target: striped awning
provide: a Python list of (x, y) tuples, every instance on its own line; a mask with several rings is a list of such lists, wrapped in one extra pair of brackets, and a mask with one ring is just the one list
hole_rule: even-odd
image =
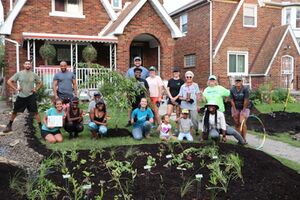
[(43, 40), (52, 41), (79, 42), (89, 42), (108, 43), (117, 43), (118, 41), (118, 39), (114, 37), (105, 37), (107, 36), (102, 37), (98, 36), (80, 35), (60, 34), (39, 33), (34, 33), (24, 32), (22, 34), (24, 39), (27, 40)]

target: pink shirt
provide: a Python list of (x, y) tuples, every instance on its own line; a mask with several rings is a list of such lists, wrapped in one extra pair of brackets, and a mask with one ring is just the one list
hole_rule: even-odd
[(146, 79), (147, 83), (148, 82), (149, 87), (150, 97), (160, 97), (162, 95), (161, 92), (162, 88), (164, 84), (162, 80), (159, 76), (151, 77), (151, 76), (147, 78)]

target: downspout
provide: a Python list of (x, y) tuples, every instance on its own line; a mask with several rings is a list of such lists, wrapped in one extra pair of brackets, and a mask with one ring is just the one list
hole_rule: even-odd
[(213, 18), (212, 13), (212, 0), (208, 0), (208, 1), (210, 5), (210, 10), (209, 25), (209, 30), (210, 34), (209, 32), (210, 38), (209, 37), (210, 48), (209, 46), (210, 50), (210, 74), (208, 75), (212, 75), (213, 73), (213, 64), (212, 66), (213, 62), (212, 49), (212, 22)]
[(17, 41), (6, 38), (3, 38), (7, 41), (13, 43), (16, 45), (16, 69), (18, 73), (20, 71), (19, 60), (19, 46), (20, 46), (18, 42)]

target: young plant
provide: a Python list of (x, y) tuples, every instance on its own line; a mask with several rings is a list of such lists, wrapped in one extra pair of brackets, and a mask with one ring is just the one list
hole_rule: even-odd
[(191, 178), (183, 182), (181, 187), (180, 190), (180, 195), (182, 199), (187, 193), (192, 191), (194, 186), (195, 179), (191, 179)]
[(147, 165), (151, 167), (151, 168), (156, 166), (156, 159), (150, 155), (147, 157)]
[(124, 156), (126, 159), (133, 157), (134, 157), (140, 153), (140, 151), (138, 147), (136, 147), (130, 146), (125, 153)]
[(243, 162), (238, 155), (239, 154), (227, 154), (225, 160), (225, 164), (226, 168), (225, 169), (226, 172), (230, 172), (231, 170), (231, 175), (234, 180), (238, 178), (239, 178), (244, 182), (242, 174), (242, 170)]
[(96, 159), (97, 155), (98, 153), (101, 159), (102, 155), (102, 154), (104, 150), (103, 149), (99, 149), (99, 148), (94, 147), (90, 150), (89, 155), (90, 159), (93, 161)]
[(69, 155), (68, 156), (71, 160), (72, 162), (76, 162), (78, 159), (78, 153), (75, 148), (72, 148)]

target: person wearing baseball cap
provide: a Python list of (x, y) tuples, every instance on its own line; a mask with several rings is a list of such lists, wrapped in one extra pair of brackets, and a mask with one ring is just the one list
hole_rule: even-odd
[(102, 101), (102, 95), (99, 93), (101, 92), (95, 91), (93, 95), (93, 99), (89, 104), (88, 108), (88, 112), (89, 114), (92, 110), (93, 109), (95, 108), (96, 102), (97, 102), (101, 99)]
[(180, 115), (180, 105), (181, 101), (179, 98), (179, 94), (178, 96), (181, 87), (184, 83), (184, 79), (183, 81), (180, 77), (180, 67), (178, 66), (174, 66), (172, 70), (173, 74), (173, 76), (172, 78), (168, 80), (167, 88), (169, 91), (172, 97), (173, 98), (169, 98), (167, 104), (167, 113), (170, 117), (174, 109), (175, 108), (177, 119)]
[(235, 84), (230, 90), (231, 104), (231, 112), (233, 120), (234, 120), (235, 128), (237, 130), (240, 132), (244, 140), (246, 141), (246, 137), (247, 129), (246, 123), (243, 123), (243, 127), (241, 129), (241, 122), (246, 121), (250, 114), (249, 103), (249, 92), (248, 88), (244, 87), (243, 84), (243, 77), (241, 76), (236, 76), (235, 78), (234, 76)]
[(200, 100), (200, 90), (198, 84), (193, 81), (194, 75), (195, 74), (191, 71), (187, 71), (185, 74), (185, 83), (180, 87), (179, 96), (180, 101), (181, 99), (181, 103), (180, 105), (181, 109), (187, 109), (189, 110), (189, 114), (193, 124), (193, 127), (196, 133), (197, 136), (198, 134), (198, 113), (197, 109), (198, 105), (198, 101)]
[(180, 141), (181, 141), (185, 138), (190, 142), (194, 141), (193, 140), (192, 132), (193, 126), (193, 124), (190, 118), (189, 117), (189, 110), (187, 109), (182, 109), (181, 114), (181, 116), (174, 121), (178, 124), (179, 130), (179, 134), (177, 139)]
[(134, 62), (134, 66), (128, 69), (127, 74), (126, 72), (126, 77), (132, 78), (136, 77), (134, 75), (134, 70), (135, 68), (139, 68), (142, 69), (141, 78), (145, 79), (149, 76), (149, 72), (148, 69), (147, 69), (140, 64), (142, 64), (142, 60), (141, 57), (137, 56), (136, 57), (135, 56), (133, 60)]
[(208, 87), (206, 87), (203, 93), (203, 96), (206, 102), (215, 101), (219, 107), (219, 109), (222, 113), (223, 112), (225, 111), (225, 107), (223, 101), (224, 101), (224, 97), (229, 97), (230, 93), (230, 91), (222, 86), (218, 85), (217, 77), (214, 75), (210, 75), (207, 83)]
[(235, 137), (238, 141), (239, 144), (244, 145), (245, 143), (243, 139), (239, 133), (233, 128), (229, 126), (226, 125), (225, 117), (223, 112), (219, 111), (219, 105), (214, 101), (209, 101), (205, 106), (206, 110), (203, 117), (202, 132), (202, 137), (201, 141), (206, 140), (210, 137), (212, 139), (219, 143), (220, 135), (222, 135), (222, 141), (225, 142), (227, 141), (226, 135), (231, 135)]

